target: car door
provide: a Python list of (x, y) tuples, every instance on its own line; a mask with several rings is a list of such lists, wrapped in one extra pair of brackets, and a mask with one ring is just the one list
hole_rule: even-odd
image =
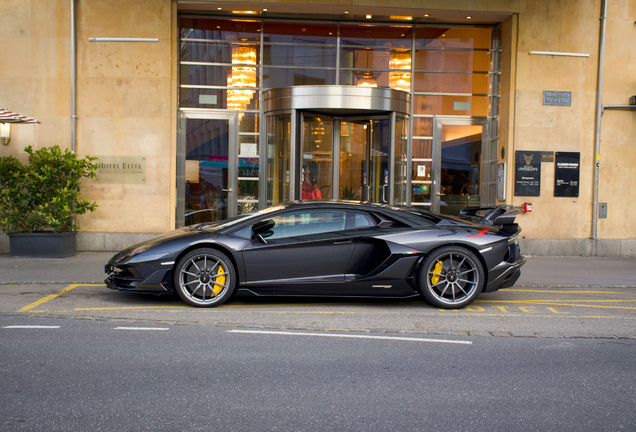
[(329, 290), (328, 285), (345, 281), (344, 277), (359, 236), (355, 228), (355, 224), (373, 224), (372, 218), (361, 213), (355, 222), (355, 216), (342, 209), (305, 209), (293, 211), (272, 217), (276, 225), (264, 236), (265, 243), (254, 240), (242, 251), (246, 270), (245, 281), (242, 285), (263, 293), (291, 294), (316, 293), (322, 289)]

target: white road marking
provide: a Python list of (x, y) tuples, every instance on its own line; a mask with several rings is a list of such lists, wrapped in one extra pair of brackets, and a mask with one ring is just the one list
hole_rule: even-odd
[(435, 339), (421, 338), (405, 337), (383, 336), (362, 335), (342, 334), (310, 333), (295, 332), (275, 331), (253, 330), (230, 330), (227, 332), (234, 333), (261, 334), (277, 335), (298, 336), (331, 337), (344, 338), (367, 339), (389, 340), (419, 342), (426, 342), (469, 345), (473, 343), (472, 341), (453, 340)]
[(131, 330), (136, 331), (134, 330), (143, 331), (166, 331), (170, 329), (168, 328), (161, 328), (141, 327), (117, 327), (113, 329), (116, 330)]
[(54, 326), (34, 325), (8, 325), (10, 326), (5, 326), (2, 328), (7, 329), (58, 329), (61, 327), (59, 326)]

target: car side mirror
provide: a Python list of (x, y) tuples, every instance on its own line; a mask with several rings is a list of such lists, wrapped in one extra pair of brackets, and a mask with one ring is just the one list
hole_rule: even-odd
[(271, 219), (267, 219), (269, 220), (264, 220), (257, 223), (252, 226), (252, 234), (254, 238), (263, 243), (268, 243), (263, 239), (272, 235), (271, 229), (275, 226), (275, 221)]

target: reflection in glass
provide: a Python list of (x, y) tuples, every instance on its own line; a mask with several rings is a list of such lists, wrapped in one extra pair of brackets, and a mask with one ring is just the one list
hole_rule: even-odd
[(467, 206), (476, 206), (480, 204), (480, 176), (482, 136), (482, 126), (443, 125), (442, 132), (441, 179), (441, 193), (440, 212), (444, 214), (459, 215), (461, 209)]
[(369, 122), (348, 122), (342, 121), (340, 131), (340, 143), (341, 149), (340, 157), (339, 182), (340, 188), (339, 195), (339, 199), (348, 200), (364, 201), (368, 200), (368, 172), (367, 151), (369, 138), (367, 134), (369, 126)]
[(229, 124), (228, 120), (189, 119), (187, 123), (186, 138), (186, 180), (185, 193), (186, 217), (185, 221), (186, 225), (197, 223), (221, 220), (227, 217), (228, 166)]
[(267, 205), (271, 205), (290, 200), (290, 159), (291, 131), (291, 114), (282, 114), (268, 117), (268, 151), (267, 156), (268, 160), (267, 169)]
[(329, 199), (331, 194), (332, 141), (333, 120), (327, 118), (311, 117), (305, 117), (303, 124), (303, 142), (301, 156), (301, 171), (300, 175), (301, 189), (301, 199), (306, 200)]
[(406, 205), (407, 201), (407, 193), (406, 189), (408, 172), (407, 156), (408, 142), (408, 119), (398, 117), (396, 121), (395, 135), (394, 164), (394, 203), (397, 205)]
[[(255, 91), (246, 88), (257, 88), (256, 62), (257, 63), (256, 47), (249, 45), (232, 45), (232, 64), (231, 73), (227, 79), (227, 86), (231, 88), (227, 92), (227, 109), (244, 110), (249, 106)], [(243, 113), (239, 113), (239, 119), (242, 117)], [(231, 89), (233, 87), (238, 89)]]

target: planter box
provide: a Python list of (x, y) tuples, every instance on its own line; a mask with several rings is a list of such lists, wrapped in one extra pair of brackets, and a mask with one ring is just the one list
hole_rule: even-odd
[(33, 257), (62, 258), (72, 256), (76, 254), (76, 232), (64, 232), (60, 233), (46, 232), (36, 232), (34, 233), (9, 233), (10, 250), (10, 254), (15, 257)]

